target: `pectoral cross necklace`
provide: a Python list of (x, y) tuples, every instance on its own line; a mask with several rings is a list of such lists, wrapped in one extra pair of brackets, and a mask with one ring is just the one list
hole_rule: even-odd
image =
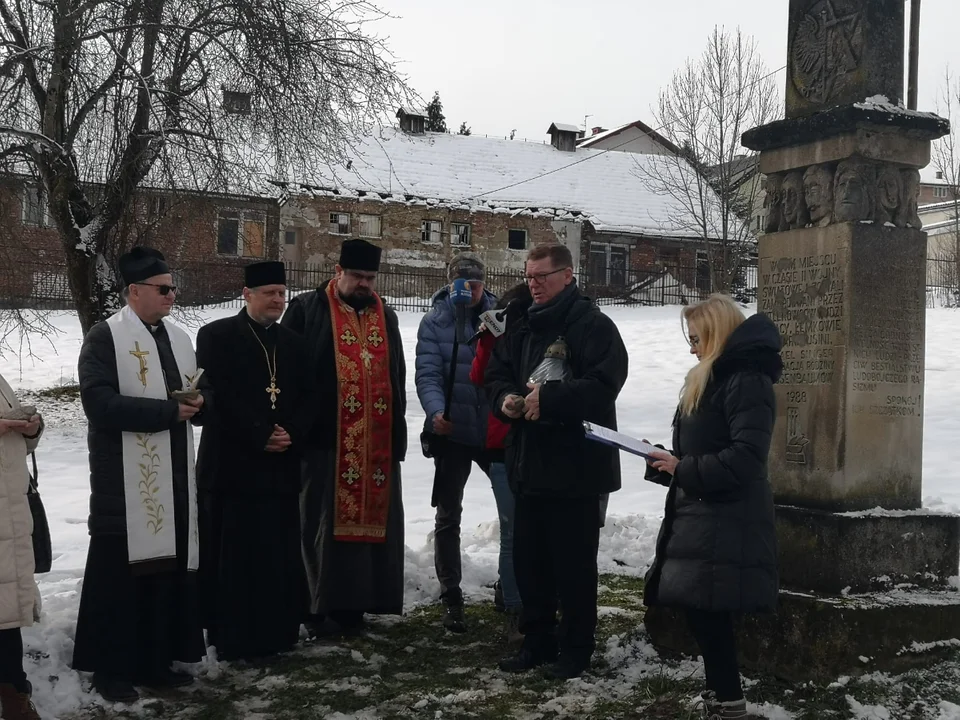
[(276, 384), (276, 374), (277, 370), (276, 353), (276, 345), (273, 350), (273, 354), (272, 365), (269, 352), (264, 344), (261, 340), (252, 326), (248, 326), (256, 339), (263, 349), (265, 354), (268, 370), (270, 374), (270, 384), (264, 391), (270, 395), (271, 405), (271, 410), (276, 410), (276, 404), (277, 395), (281, 393), (280, 389)]

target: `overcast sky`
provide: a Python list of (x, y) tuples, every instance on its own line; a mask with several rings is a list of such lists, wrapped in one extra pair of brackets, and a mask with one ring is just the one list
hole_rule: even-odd
[[(542, 140), (551, 121), (583, 125), (586, 114), (588, 127), (599, 125), (609, 128), (639, 119), (652, 123), (651, 108), (670, 76), (688, 57), (701, 54), (714, 25), (737, 28), (755, 37), (770, 71), (786, 64), (787, 0), (502, 0), (383, 0), (380, 6), (398, 17), (376, 24), (378, 34), (387, 36), (412, 87), (428, 99), (436, 89), (441, 93), (448, 125), (454, 132), (465, 119), (475, 133), (505, 136), (516, 128), (518, 138)], [(919, 108), (931, 110), (948, 62), (960, 73), (960, 0), (923, 0)], [(775, 76), (779, 87), (786, 83), (784, 71)]]

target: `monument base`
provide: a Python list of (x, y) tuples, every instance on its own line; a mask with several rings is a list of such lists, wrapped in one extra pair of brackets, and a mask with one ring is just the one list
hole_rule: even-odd
[(776, 513), (780, 579), (783, 586), (803, 591), (835, 594), (886, 591), (906, 584), (925, 589), (947, 589), (949, 578), (955, 575), (960, 564), (960, 516), (917, 511), (891, 511), (881, 510), (839, 514), (787, 506), (777, 506)]
[[(842, 676), (856, 676), (877, 671), (897, 673), (934, 663), (960, 646), (960, 592), (902, 591), (844, 597), (804, 595), (782, 590), (776, 615), (745, 615), (738, 623), (738, 639), (741, 667), (747, 673), (758, 672), (791, 682), (831, 682)], [(658, 651), (696, 656), (699, 652), (682, 611), (655, 607), (646, 609), (645, 627)]]

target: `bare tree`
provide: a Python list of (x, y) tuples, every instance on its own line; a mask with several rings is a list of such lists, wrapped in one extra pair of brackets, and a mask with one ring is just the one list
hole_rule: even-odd
[(931, 164), (947, 189), (947, 196), (943, 201), (953, 203), (950, 212), (952, 225), (945, 243), (938, 237), (934, 243), (934, 254), (941, 284), (948, 285), (949, 296), (946, 300), (954, 307), (960, 300), (960, 192), (960, 140), (957, 129), (954, 124), (955, 119), (960, 120), (960, 81), (952, 75), (948, 67), (944, 72), (944, 77), (935, 108), (938, 115), (946, 118), (950, 122), (951, 132), (933, 144), (931, 154)]
[(759, 156), (741, 147), (740, 138), (745, 131), (774, 120), (779, 114), (779, 96), (771, 76), (761, 59), (755, 41), (738, 30), (731, 34), (718, 27), (713, 30), (702, 56), (688, 60), (684, 67), (674, 74), (669, 85), (661, 92), (655, 116), (661, 133), (679, 149), (681, 153), (651, 156), (638, 163), (638, 172), (651, 190), (674, 200), (679, 209), (669, 218), (671, 225), (700, 240), (707, 256), (713, 290), (730, 292), (736, 284), (745, 258), (755, 248), (756, 238), (750, 219), (762, 198), (763, 183), (758, 171)]
[(186, 190), (263, 194), (268, 180), (307, 174), (318, 160), (335, 161), (345, 156), (349, 142), (410, 97), (384, 42), (368, 31), (370, 23), (386, 15), (366, 0), (236, 0), (221, 3), (198, 0), (0, 0), (0, 157), (5, 171), (33, 177), (45, 196), (48, 211), (62, 241), (71, 292), (84, 332), (119, 306), (114, 267), (118, 256), (126, 250), (128, 234), (116, 232), (140, 185)]

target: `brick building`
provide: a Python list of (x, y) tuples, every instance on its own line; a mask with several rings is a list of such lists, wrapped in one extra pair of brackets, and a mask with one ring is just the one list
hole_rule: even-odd
[(478, 253), (491, 268), (520, 268), (530, 246), (557, 240), (570, 248), (584, 281), (595, 290), (638, 291), (651, 279), (671, 273), (682, 285), (694, 289), (709, 281), (701, 240), (690, 236), (678, 218), (685, 211), (671, 199), (649, 191), (639, 167), (650, 160), (648, 155), (578, 147), (579, 129), (555, 123), (549, 127), (549, 143), (423, 132), (422, 116), (402, 109), (398, 114), (400, 129), (383, 129), (359, 141), (346, 161), (298, 182), (285, 184), (286, 201), (281, 209), (282, 257), (293, 263), (333, 263), (345, 237), (365, 237), (382, 245), (384, 268), (402, 273), (404, 268), (443, 268), (454, 254), (466, 249)]
[[(182, 302), (208, 302), (237, 295), (242, 283), (242, 266), (254, 259), (279, 258), (279, 206), (274, 198), (207, 193), (174, 193), (157, 189), (143, 188), (137, 195), (133, 205), (115, 231), (125, 236), (125, 245), (143, 244), (155, 247), (166, 255), (182, 293)], [(0, 188), (0, 265), (7, 270), (0, 272), (0, 296), (6, 302), (37, 298), (65, 298), (69, 295), (61, 241), (48, 214), (43, 193), (29, 180), (8, 176)], [(96, 187), (90, 187), (87, 197), (96, 198)]]

